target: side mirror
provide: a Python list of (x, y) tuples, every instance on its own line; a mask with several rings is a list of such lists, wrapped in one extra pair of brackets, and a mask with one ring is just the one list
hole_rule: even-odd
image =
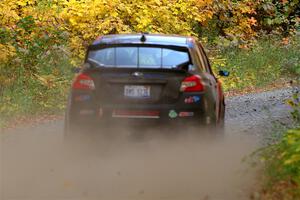
[(220, 76), (228, 77), (230, 74), (230, 72), (225, 70), (220, 70), (219, 73)]
[(79, 73), (81, 70), (81, 68), (77, 67), (73, 68), (72, 67), (72, 72), (75, 73)]
[(80, 67), (78, 67), (72, 68), (72, 72), (75, 73), (80, 73), (81, 70), (87, 68), (91, 68), (91, 64), (89, 63), (85, 63)]

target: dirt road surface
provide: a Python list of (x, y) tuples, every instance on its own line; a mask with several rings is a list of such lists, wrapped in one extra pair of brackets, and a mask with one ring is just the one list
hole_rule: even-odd
[[(74, 149), (66, 148), (63, 142), (63, 121), (54, 121), (37, 125), (33, 127), (25, 126), (0, 133), (0, 200), (7, 200), (97, 200), (157, 200), (162, 199), (171, 200), (244, 200), (248, 199), (256, 184), (257, 172), (241, 160), (257, 148), (263, 135), (271, 133), (275, 123), (289, 124), (289, 109), (283, 101), (292, 95), (292, 88), (227, 98), (226, 129), (225, 138), (221, 140), (209, 140), (197, 136), (197, 130), (193, 129), (183, 130), (175, 137), (164, 137), (164, 132), (156, 130), (155, 136), (138, 140), (128, 137), (129, 133), (126, 129), (119, 130), (115, 137), (110, 137), (96, 142), (97, 146), (89, 149), (73, 146)], [(167, 132), (172, 133), (172, 127)]]

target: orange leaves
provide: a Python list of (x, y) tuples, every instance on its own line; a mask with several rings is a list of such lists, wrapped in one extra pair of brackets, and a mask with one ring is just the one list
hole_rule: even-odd
[(280, 0), (282, 4), (286, 4), (290, 2), (287, 0)]
[(256, 26), (257, 25), (257, 21), (254, 17), (250, 17), (252, 18), (248, 19), (249, 24), (252, 26)]
[(290, 39), (287, 37), (285, 38), (283, 38), (281, 43), (284, 45), (288, 45), (290, 43)]

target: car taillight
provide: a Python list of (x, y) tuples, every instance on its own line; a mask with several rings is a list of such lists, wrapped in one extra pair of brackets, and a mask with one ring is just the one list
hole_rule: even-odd
[(81, 73), (83, 74), (80, 74), (76, 77), (74, 82), (73, 83), (72, 87), (73, 89), (86, 90), (93, 90), (95, 89), (95, 85), (93, 79), (89, 76), (85, 74)]
[(197, 92), (202, 91), (204, 90), (204, 86), (201, 81), (201, 77), (197, 75), (193, 75), (191, 76), (190, 76), (184, 79), (182, 83), (181, 82), (181, 86), (180, 91), (185, 92)]

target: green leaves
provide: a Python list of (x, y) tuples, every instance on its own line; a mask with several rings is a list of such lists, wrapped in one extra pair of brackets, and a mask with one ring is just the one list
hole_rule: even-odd
[(21, 19), (17, 22), (17, 26), (25, 31), (26, 34), (27, 32), (27, 34), (34, 30), (34, 29), (36, 26), (35, 21), (33, 17), (34, 16), (28, 15), (30, 16), (27, 16)]
[(283, 134), (281, 139), (275, 143), (262, 149), (254, 153), (254, 155), (259, 155), (265, 168), (264, 167), (263, 179), (260, 179), (265, 181), (262, 186), (263, 186), (261, 194), (262, 200), (266, 199), (283, 199), (292, 200), (300, 198), (300, 137), (300, 128), (295, 128), (297, 129), (292, 129)]
[(295, 93), (292, 97), (291, 99), (287, 100), (287, 104), (292, 108), (291, 114), (293, 118), (296, 122), (300, 124), (300, 95), (299, 93)]

